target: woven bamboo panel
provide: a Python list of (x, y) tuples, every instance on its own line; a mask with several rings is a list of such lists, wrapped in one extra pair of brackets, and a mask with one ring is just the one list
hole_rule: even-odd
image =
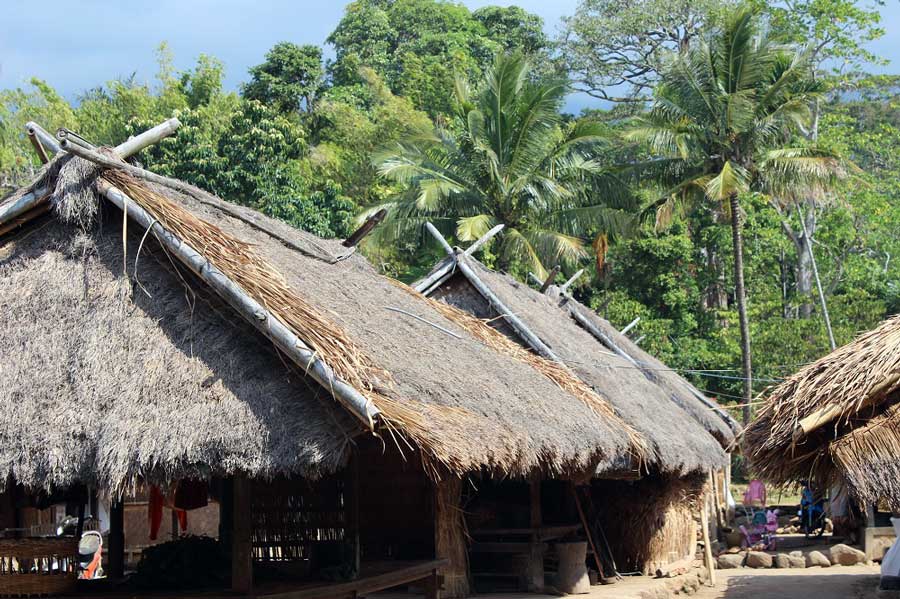
[(254, 558), (258, 561), (297, 561), (311, 559), (313, 544), (344, 540), (346, 528), (343, 481), (338, 477), (331, 476), (315, 481), (296, 479), (282, 479), (254, 487), (253, 506), (253, 546)]
[(28, 538), (24, 539), (0, 539), (0, 597), (29, 597), (59, 595), (74, 592), (76, 583), (75, 558), (78, 543), (76, 539), (64, 538)]

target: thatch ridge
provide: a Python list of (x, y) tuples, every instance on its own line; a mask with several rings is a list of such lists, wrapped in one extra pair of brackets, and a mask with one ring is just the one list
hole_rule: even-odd
[[(479, 277), (503, 302), (517, 316), (567, 364), (579, 377), (612, 405), (619, 416), (636, 430), (648, 443), (648, 463), (666, 472), (681, 473), (725, 465), (726, 457), (719, 443), (689, 415), (671, 400), (662, 389), (651, 382), (628, 362), (602, 347), (598, 341), (574, 321), (557, 301), (517, 281), (510, 276), (492, 271), (471, 257), (469, 261)], [(453, 287), (445, 283), (439, 294)], [(608, 463), (605, 467), (612, 468), (614, 464)], [(464, 276), (456, 273), (455, 278)]]
[[(900, 397), (900, 316), (894, 316), (854, 340), (801, 369), (769, 392), (764, 405), (746, 431), (743, 441), (744, 451), (758, 475), (775, 483), (785, 483), (813, 479), (824, 485), (842, 476), (862, 496), (872, 499), (881, 491), (894, 494), (883, 496), (900, 506), (900, 494), (894, 484), (892, 459), (900, 445), (895, 444), (900, 435), (894, 404)], [(800, 427), (802, 420), (828, 413), (822, 425), (806, 434)]]

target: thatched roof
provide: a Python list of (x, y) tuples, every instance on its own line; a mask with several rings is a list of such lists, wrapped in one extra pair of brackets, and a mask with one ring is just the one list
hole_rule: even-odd
[[(114, 487), (142, 475), (245, 471), (253, 475), (334, 469), (346, 458), (349, 439), (363, 430), (330, 396), (273, 352), (267, 339), (246, 325), (216, 296), (132, 222), (127, 229), (128, 251), (122, 252), (122, 213), (101, 200), (88, 181), (67, 181), (56, 210), (91, 220), (86, 205), (103, 203), (107, 219), (86, 229), (45, 216), (11, 238), (0, 238), (0, 306), (5, 317), (2, 330), (9, 359), (0, 367), (5, 383), (0, 390), (0, 469), (31, 485), (62, 485), (85, 478)], [(594, 392), (580, 393), (529, 361), (515, 358), (471, 334), (468, 328), (417, 294), (382, 276), (359, 254), (335, 261), (348, 251), (337, 241), (322, 240), (248, 209), (153, 184), (133, 182), (131, 193), (147, 194), (169, 211), (185, 209), (205, 232), (213, 232), (229, 246), (197, 248), (211, 255), (228, 251), (267, 276), (275, 271), (280, 287), (328, 327), (315, 333), (348, 352), (347, 361), (383, 374), (369, 389), (396, 433), (419, 445), (428, 459), (458, 472), (482, 468), (520, 475), (540, 467), (553, 473), (591, 468), (601, 460), (613, 460), (634, 452), (634, 434)], [(405, 444), (381, 427), (386, 442)], [(123, 278), (123, 263), (133, 287)]]
[(735, 441), (735, 434), (740, 431), (740, 425), (723, 409), (694, 386), (677, 372), (643, 349), (627, 336), (622, 334), (608, 321), (586, 306), (570, 298), (563, 303), (571, 309), (577, 311), (605, 333), (612, 343), (634, 361), (641, 371), (649, 380), (663, 389), (669, 397), (719, 441), (724, 448), (730, 449)]
[[(523, 284), (507, 275), (492, 271), (476, 260), (458, 253), (453, 260), (465, 260), (477, 277), (499, 301), (551, 350), (553, 354), (613, 405), (618, 415), (632, 426), (648, 442), (648, 464), (665, 472), (681, 473), (721, 466), (727, 461), (722, 446), (672, 397), (673, 393), (649, 379), (641, 370), (606, 347), (574, 320), (569, 310), (572, 305), (585, 312), (591, 312), (570, 298), (555, 299)], [(510, 325), (509, 318), (504, 316), (473, 288), (471, 278), (445, 261), (436, 266), (432, 274), (447, 273), (431, 292), (435, 297), (464, 308), (482, 318), (487, 319), (509, 335), (521, 338), (521, 334)], [(718, 424), (712, 414), (703, 419), (727, 441), (732, 438), (726, 426)], [(616, 469), (616, 464), (606, 463), (601, 468)], [(593, 314), (592, 319), (606, 326), (610, 326)], [(694, 398), (684, 397), (685, 402)]]
[(762, 409), (748, 427), (743, 440), (744, 452), (759, 476), (776, 483), (787, 483), (812, 480), (822, 488), (834, 481), (843, 480), (860, 500), (867, 502), (885, 499), (896, 509), (900, 509), (900, 464), (896, 458), (900, 446), (900, 315), (885, 321), (878, 327), (802, 369), (771, 390)]

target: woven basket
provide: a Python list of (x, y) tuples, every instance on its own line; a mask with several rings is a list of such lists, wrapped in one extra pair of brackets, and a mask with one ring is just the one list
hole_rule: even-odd
[(74, 592), (77, 578), (74, 565), (77, 553), (78, 541), (72, 538), (26, 538), (24, 539), (0, 539), (0, 597), (26, 597), (60, 595)]

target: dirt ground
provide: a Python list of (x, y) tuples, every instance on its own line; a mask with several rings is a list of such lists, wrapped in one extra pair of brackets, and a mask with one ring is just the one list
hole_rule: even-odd
[(844, 567), (793, 569), (769, 569), (763, 570), (743, 569), (731, 571), (718, 571), (716, 588), (704, 588), (693, 596), (697, 599), (790, 599), (796, 598), (829, 599), (867, 599), (876, 597), (880, 571), (879, 566), (854, 566)]

